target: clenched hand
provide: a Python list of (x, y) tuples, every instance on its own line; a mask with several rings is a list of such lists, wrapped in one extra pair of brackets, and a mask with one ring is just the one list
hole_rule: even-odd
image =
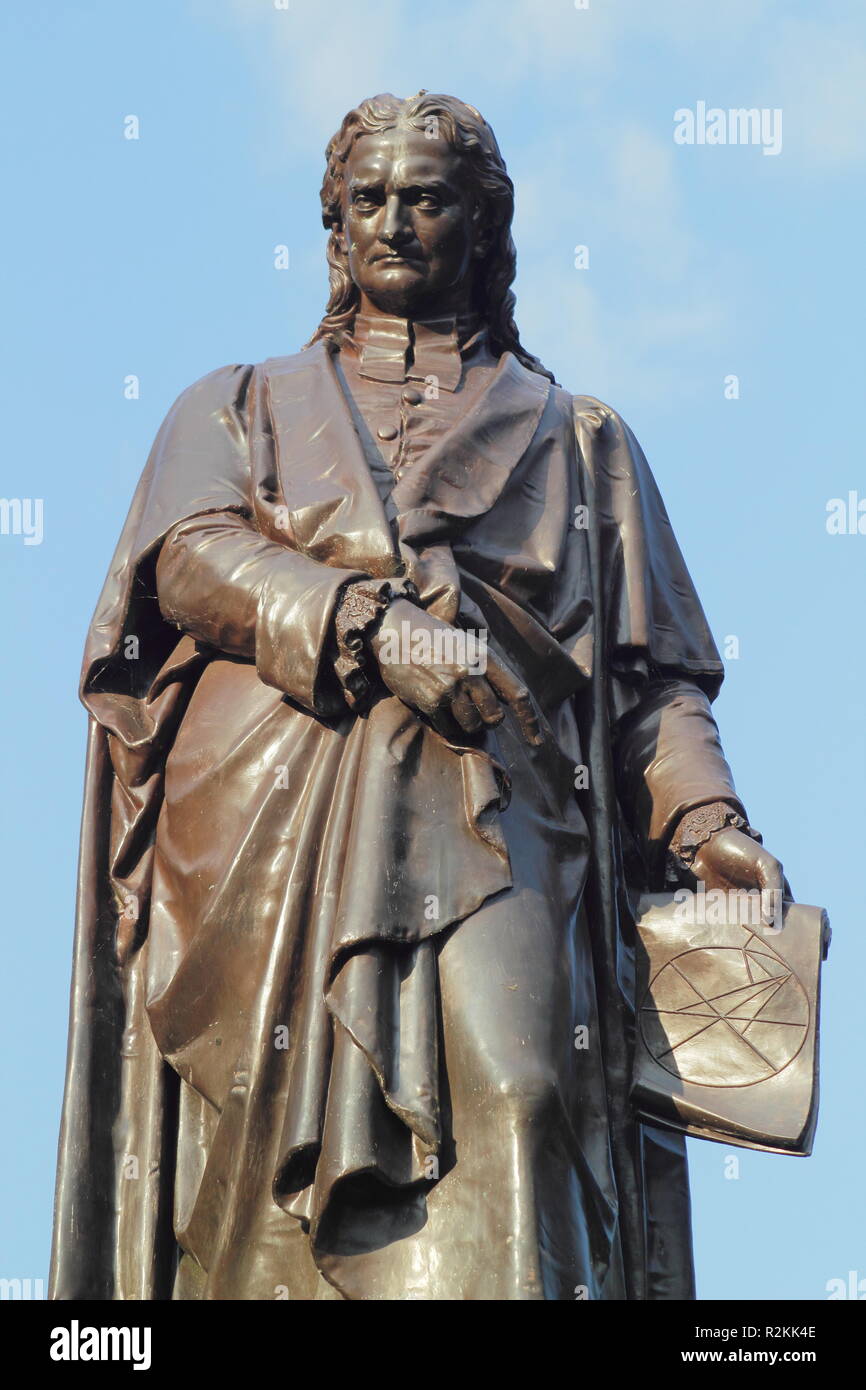
[[(452, 740), (462, 732), (473, 734), (485, 726), (496, 726), (504, 717), (506, 706), (512, 709), (526, 741), (534, 747), (543, 743), (537, 711), (529, 693), (516, 675), (502, 662), (488, 654), (485, 675), (476, 674), (455, 660), (436, 660), (435, 633), (440, 632), (439, 649), (445, 657), (461, 649), (454, 639), (460, 631), (405, 599), (397, 599), (390, 604), (376, 633), (370, 640), (370, 648), (377, 660), (383, 681), (389, 690), (409, 706), (424, 715), (441, 735)], [(418, 633), (427, 631), (430, 641), (424, 644), (432, 655), (428, 660), (388, 660), (389, 651), (398, 650), (403, 657), (399, 636), (407, 629), (411, 636), (410, 649)]]

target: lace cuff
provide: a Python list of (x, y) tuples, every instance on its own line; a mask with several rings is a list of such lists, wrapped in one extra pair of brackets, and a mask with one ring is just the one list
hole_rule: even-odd
[(363, 580), (348, 584), (343, 590), (335, 611), (334, 628), (337, 650), (334, 670), (342, 686), (347, 705), (354, 710), (362, 706), (372, 694), (376, 665), (367, 646), (368, 639), (376, 630), (389, 604), (398, 597), (418, 601), (418, 590), (411, 580)]
[(731, 827), (741, 831), (762, 844), (762, 836), (729, 804), (717, 801), (706, 805), (699, 806), (683, 815), (672, 837), (667, 850), (666, 875), (668, 882), (681, 882), (683, 876), (693, 873), (693, 865), (699, 851), (712, 835), (725, 828)]

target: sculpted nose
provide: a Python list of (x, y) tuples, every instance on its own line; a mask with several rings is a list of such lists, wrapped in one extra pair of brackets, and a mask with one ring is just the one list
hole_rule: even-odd
[(390, 247), (402, 244), (411, 239), (413, 235), (412, 226), (407, 224), (399, 198), (388, 199), (386, 206), (385, 215), (379, 234), (381, 241)]

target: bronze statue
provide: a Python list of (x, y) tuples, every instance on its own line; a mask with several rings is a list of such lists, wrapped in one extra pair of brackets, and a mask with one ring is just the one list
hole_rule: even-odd
[(736, 794), (710, 709), (723, 669), (646, 460), (623, 419), (596, 399), (569, 395), (521, 344), (514, 320), (513, 190), (492, 131), (474, 107), (424, 92), (409, 100), (377, 95), (349, 113), (329, 145), (322, 198), (331, 290), (325, 317), (300, 354), (215, 371), (181, 394), (161, 428), (131, 508), (89, 636), (81, 687), (90, 722), (68, 1072), (57, 1191), (52, 1297), (112, 1299), (677, 1299), (694, 1297), (684, 1137), (639, 1115), (629, 1096), (634, 1036), (634, 925), (638, 895), (677, 886), (764, 891), (765, 905), (788, 895), (780, 864), (761, 845)]

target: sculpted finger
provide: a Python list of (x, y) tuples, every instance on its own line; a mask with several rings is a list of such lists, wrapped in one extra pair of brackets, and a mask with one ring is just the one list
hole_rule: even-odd
[(451, 702), (451, 714), (463, 730), (470, 733), (475, 733), (483, 726), (482, 716), (466, 690), (460, 688)]
[(508, 702), (516, 716), (524, 737), (528, 743), (534, 746), (540, 746), (543, 741), (540, 725), (539, 716), (531, 696), (527, 691), (520, 689)]
[(785, 879), (782, 864), (771, 855), (762, 852), (758, 857), (757, 862), (758, 879), (761, 892), (762, 918), (768, 926), (781, 930), (782, 924), (782, 906), (785, 894)]
[(497, 661), (488, 657), (487, 680), (499, 697), (506, 702), (514, 712), (524, 737), (532, 746), (539, 746), (543, 743), (538, 712), (530, 694), (513, 672)]
[(491, 687), (486, 680), (479, 676), (465, 682), (465, 687), (484, 723), (490, 726), (498, 725), (504, 717), (505, 712)]

